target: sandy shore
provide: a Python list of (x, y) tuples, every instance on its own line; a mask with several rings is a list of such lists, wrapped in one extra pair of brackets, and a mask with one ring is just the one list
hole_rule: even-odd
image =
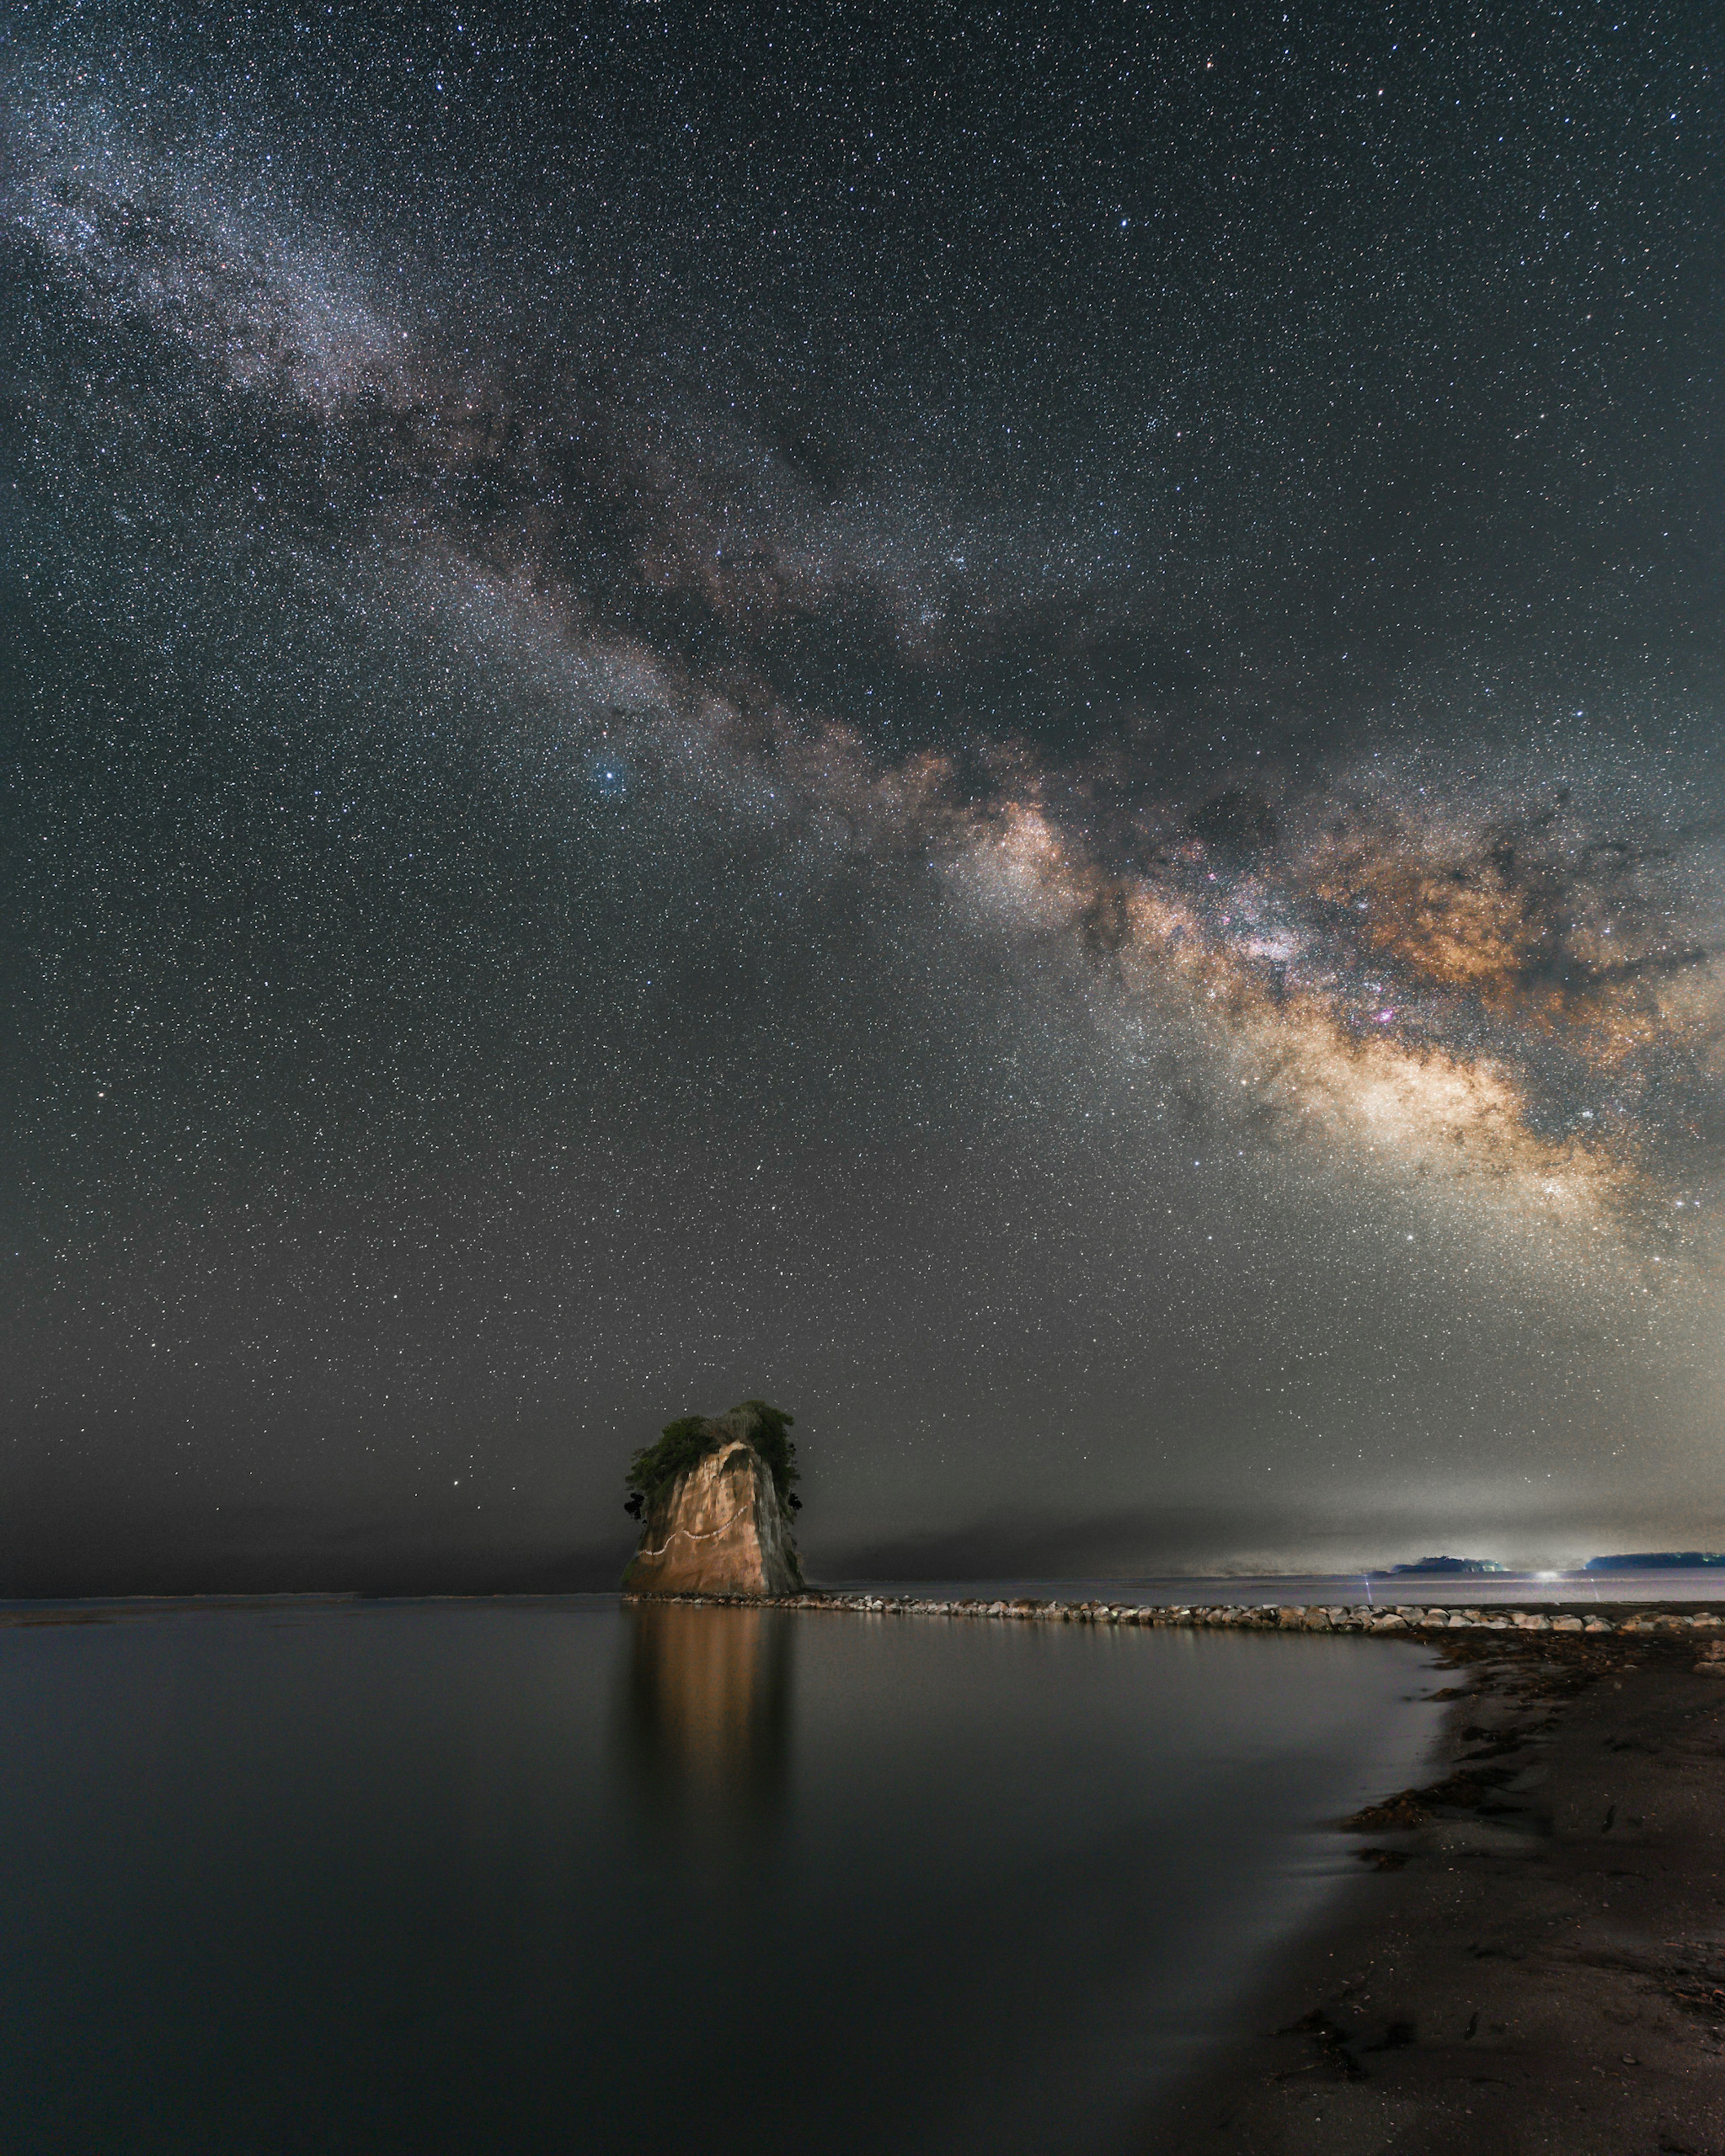
[(1702, 1645), (1692, 1638), (1468, 1635), (1442, 1640), (1440, 1684), (1457, 1687), (1444, 1761), (1434, 1782), (1351, 1822), (1364, 1875), (1327, 1933), (1307, 1943), (1256, 2003), (1251, 2034), (1147, 2124), (1142, 2146), (1157, 2156), (1725, 2156), (1725, 1679), (1695, 1673)]

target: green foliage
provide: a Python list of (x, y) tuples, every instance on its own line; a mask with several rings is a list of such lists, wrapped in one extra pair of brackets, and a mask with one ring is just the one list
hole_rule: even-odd
[(660, 1492), (688, 1469), (697, 1464), (721, 1440), (709, 1419), (691, 1414), (667, 1423), (657, 1443), (634, 1454), (626, 1476), (626, 1486), (640, 1493), (650, 1505)]
[(780, 1502), (784, 1503), (799, 1475), (794, 1459), (795, 1448), (785, 1434), (793, 1424), (793, 1417), (762, 1400), (751, 1399), (716, 1419), (690, 1414), (666, 1424), (657, 1443), (634, 1454), (627, 1474), (626, 1486), (640, 1494), (649, 1506), (680, 1476), (721, 1445), (739, 1438), (747, 1443), (770, 1471)]
[(755, 1425), (747, 1440), (771, 1472), (781, 1503), (788, 1498), (792, 1485), (800, 1479), (800, 1472), (795, 1464), (795, 1446), (785, 1433), (795, 1424), (793, 1417), (760, 1399), (749, 1399), (733, 1410), (729, 1419), (740, 1418), (746, 1413), (752, 1413)]

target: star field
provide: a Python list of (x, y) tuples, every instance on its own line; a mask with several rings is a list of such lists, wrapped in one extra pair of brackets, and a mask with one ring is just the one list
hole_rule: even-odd
[(812, 1564), (1375, 1562), (1439, 1539), (1524, 1560), (1717, 1535), (1721, 1055), (1718, 27), (1704, 8), (1350, 11), (698, 9), (662, 4), (565, 16), (338, 7), (172, 17), (141, 6), (20, 8), (1, 49), (7, 945), (11, 1008), (3, 1573), (16, 1592), (78, 1584), (501, 1585), (607, 1577), (626, 1541), (619, 1463), (667, 1415), (762, 1392), (798, 1414)]

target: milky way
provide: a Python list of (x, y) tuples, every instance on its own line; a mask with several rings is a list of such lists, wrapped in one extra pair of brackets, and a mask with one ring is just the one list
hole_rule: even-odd
[(1716, 1535), (1722, 1042), (1716, 31), (1699, 9), (1491, 29), (1448, 18), (1045, 17), (850, 28), (639, 9), (598, 26), (348, 12), (183, 33), (129, 8), (21, 18), (3, 74), (10, 977), (18, 1010), (7, 1563), (18, 1584), (494, 1584), (603, 1574), (626, 1539), (618, 1464), (666, 1415), (763, 1391), (800, 1413), (816, 1563), (1363, 1562), (1440, 1537), (1523, 1558)]

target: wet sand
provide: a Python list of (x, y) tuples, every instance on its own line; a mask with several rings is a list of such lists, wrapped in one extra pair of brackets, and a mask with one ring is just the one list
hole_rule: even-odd
[(1349, 1822), (1364, 1874), (1332, 1928), (1300, 1948), (1253, 2007), (1250, 2034), (1147, 2123), (1142, 2147), (1160, 2156), (1725, 2156), (1725, 1677), (1697, 1674), (1694, 1639), (1472, 1636), (1445, 1640), (1439, 1682), (1460, 1691), (1435, 1780)]

